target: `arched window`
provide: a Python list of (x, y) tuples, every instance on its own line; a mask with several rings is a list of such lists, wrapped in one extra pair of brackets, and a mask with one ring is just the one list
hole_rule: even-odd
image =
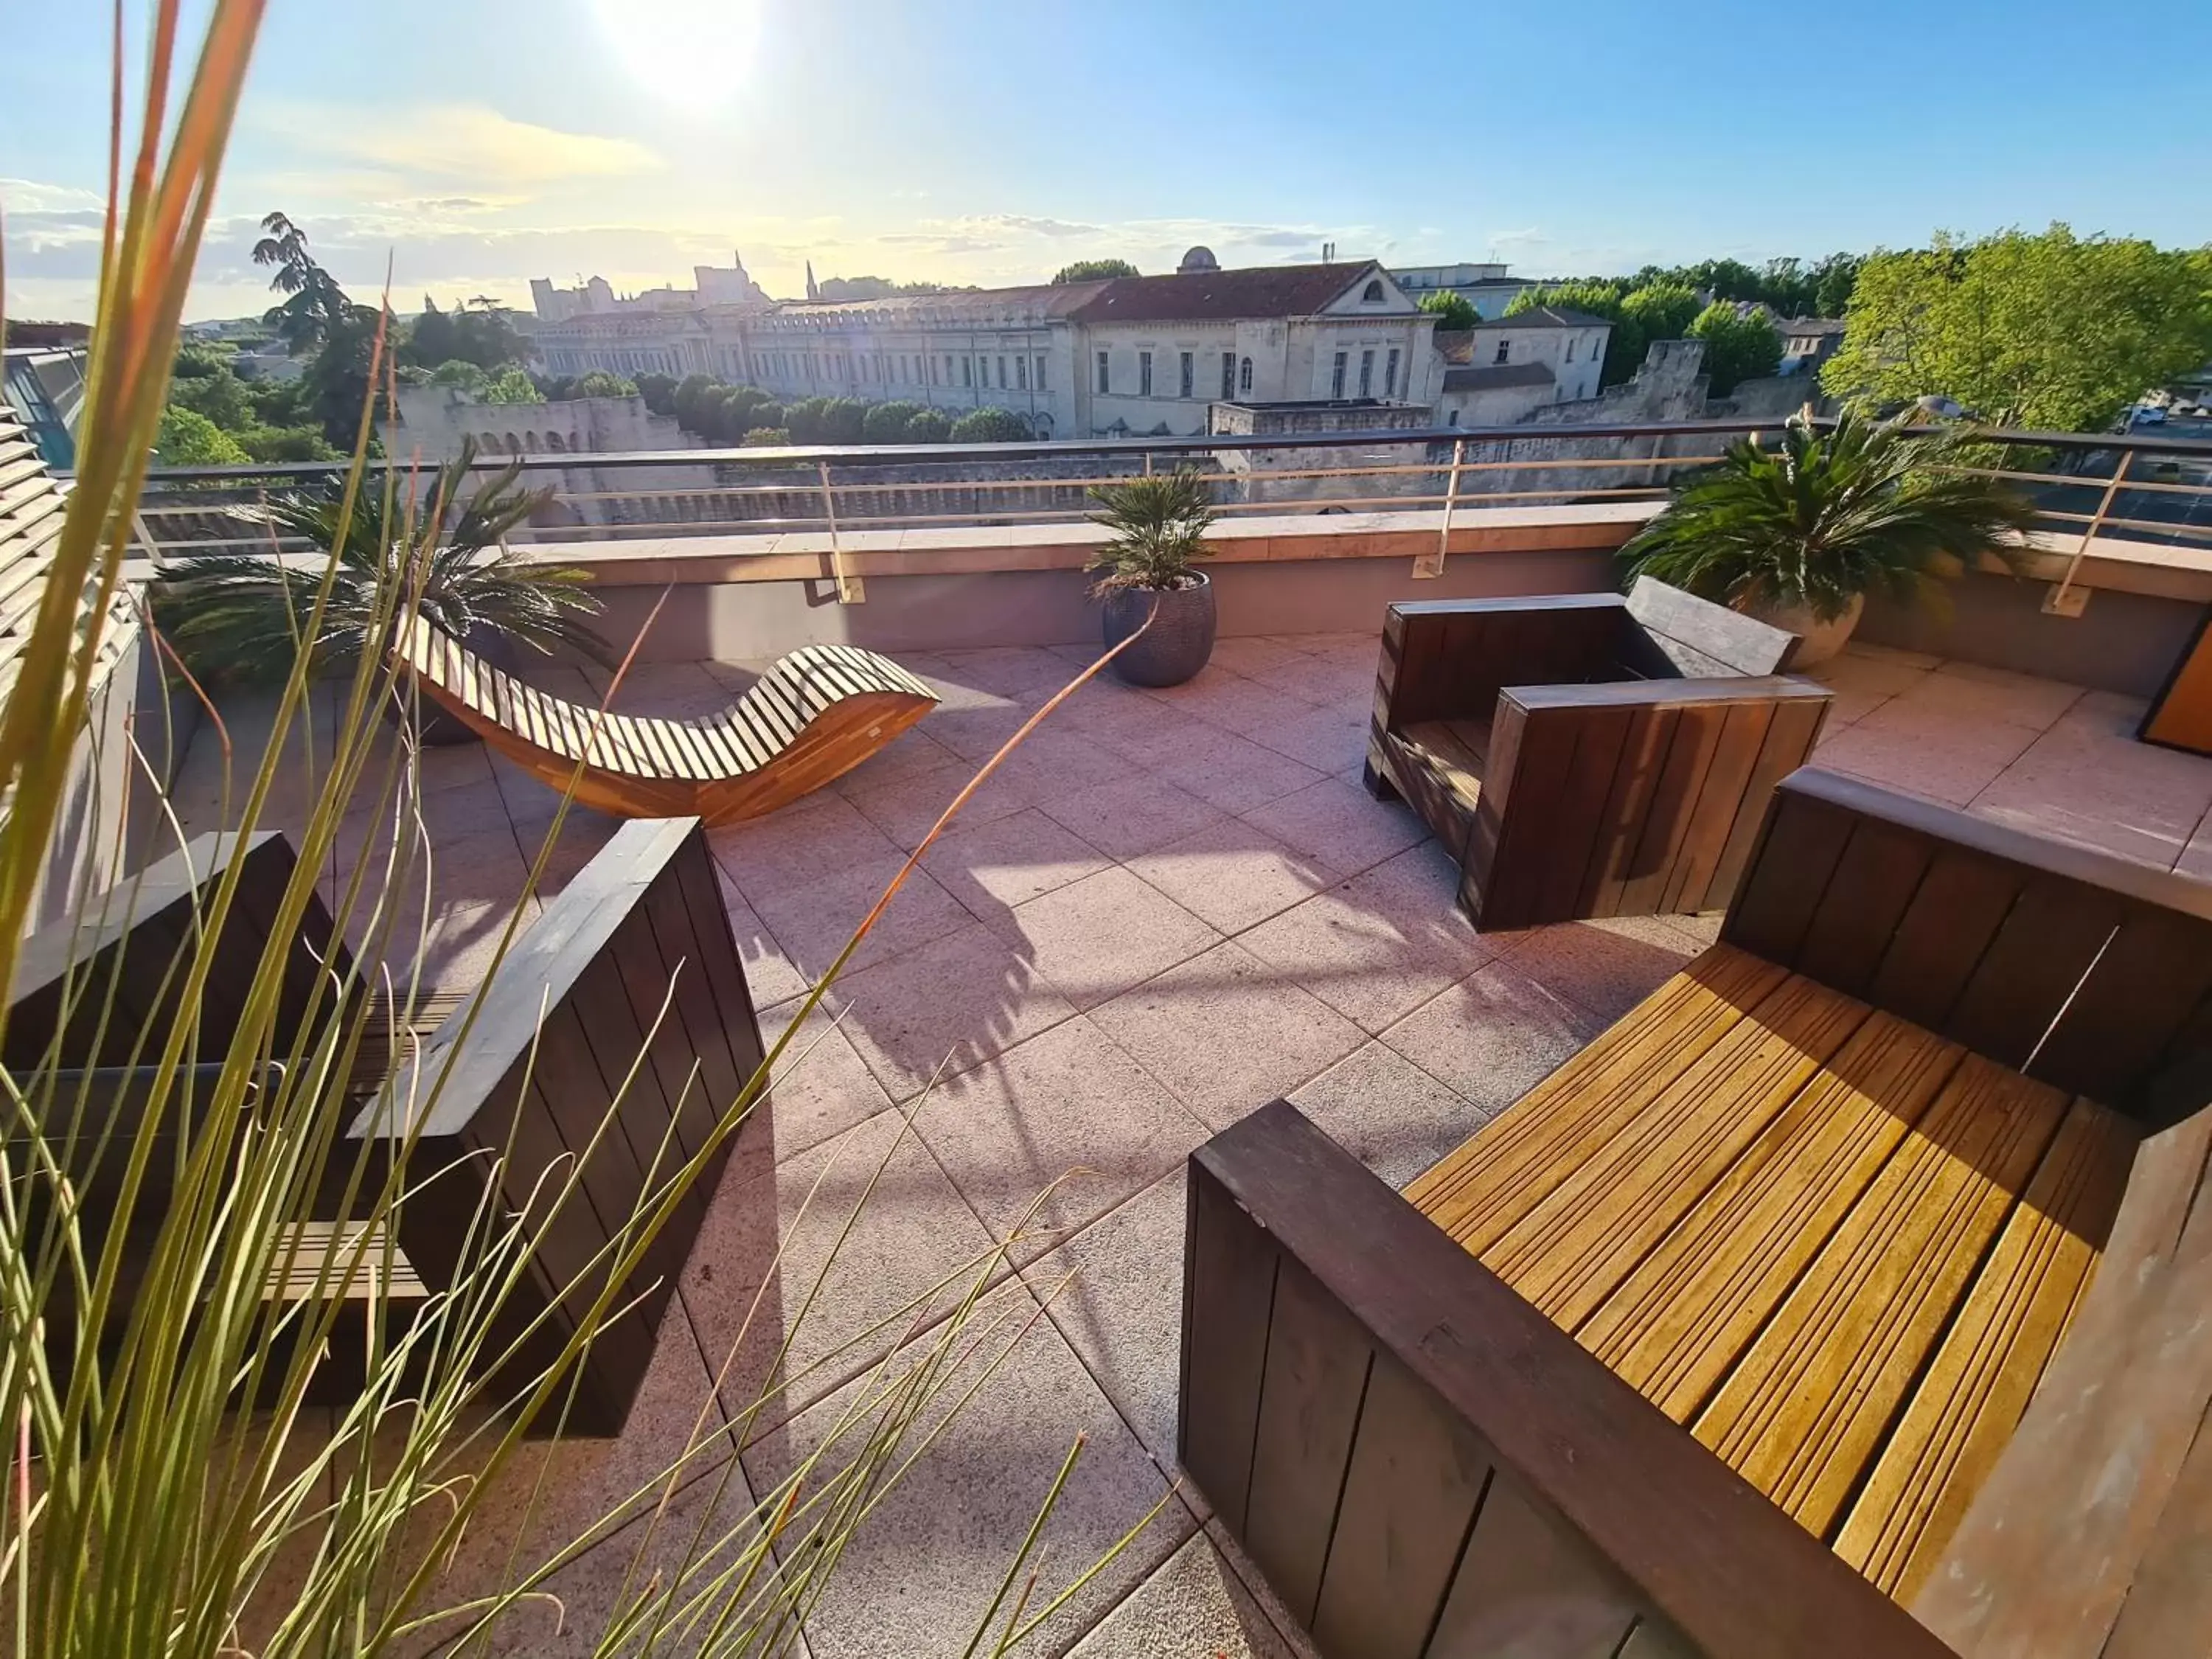
[(1239, 370), (1238, 388), (1240, 392), (1249, 394), (1253, 389), (1253, 362), (1248, 356), (1242, 359)]
[(534, 430), (525, 433), (526, 453), (541, 453), (544, 447), (540, 434)]
[(501, 448), (500, 440), (495, 434), (487, 431), (478, 434), (478, 447), (482, 450), (489, 453), (498, 453)]
[(1369, 282), (1363, 291), (1362, 299), (1363, 303), (1380, 303), (1384, 298), (1383, 287), (1379, 278)]
[(520, 441), (514, 431), (510, 430), (504, 434), (504, 446), (507, 453), (514, 454), (521, 454), (523, 451)]
[(545, 447), (549, 453), (564, 453), (567, 447), (562, 434), (557, 431), (549, 431), (545, 435)]

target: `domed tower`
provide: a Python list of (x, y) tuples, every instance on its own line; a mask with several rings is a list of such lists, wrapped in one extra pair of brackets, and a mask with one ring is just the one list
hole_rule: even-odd
[(1190, 247), (1183, 256), (1177, 268), (1177, 274), (1193, 274), (1217, 271), (1220, 269), (1217, 259), (1209, 248), (1201, 245)]

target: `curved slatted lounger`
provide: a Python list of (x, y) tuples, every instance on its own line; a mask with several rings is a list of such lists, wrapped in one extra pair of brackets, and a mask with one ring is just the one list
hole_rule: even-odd
[(578, 802), (621, 817), (698, 817), (712, 826), (762, 816), (821, 787), (864, 761), (921, 719), (939, 700), (927, 684), (889, 659), (855, 647), (807, 646), (784, 656), (725, 713), (692, 721), (609, 714), (543, 692), (489, 664), (438, 629), (420, 619), (402, 637), (401, 654), (422, 693), (477, 732), (486, 743), (558, 791), (574, 780)]

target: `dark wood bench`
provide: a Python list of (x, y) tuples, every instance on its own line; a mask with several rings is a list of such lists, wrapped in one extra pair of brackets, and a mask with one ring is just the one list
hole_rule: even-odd
[(1409, 803), (1462, 866), (1459, 902), (1480, 930), (1495, 930), (1582, 917), (1721, 908), (1735, 890), (1771, 787), (1809, 757), (1832, 695), (1816, 683), (1784, 674), (1797, 636), (1643, 577), (1630, 593), (1393, 604), (1386, 617), (1365, 778), (1371, 793)]
[(1328, 1655), (2101, 1656), (2205, 1651), (2212, 1643), (2212, 1226), (2202, 1212), (2212, 1146), (2212, 889), (1814, 770), (1778, 792), (1718, 945), (1398, 1195), (1280, 1102), (1217, 1137), (1193, 1158), (1187, 1264), (1182, 1451), (1196, 1481)]
[[(493, 981), (463, 1000), (437, 997), (395, 1009), (371, 996), (320, 900), (312, 895), (282, 948), (278, 1034), (338, 1022), (359, 1033), (343, 1128), (356, 1153), (334, 1152), (331, 1176), (294, 1225), (303, 1241), (289, 1283), (270, 1286), (271, 1297), (304, 1293), (327, 1249), (355, 1235), (388, 1157), (406, 1153), (411, 1194), (397, 1209), (394, 1319), (455, 1282), (479, 1207), (526, 1218), (530, 1256), (488, 1351), (537, 1326), (492, 1391), (503, 1399), (543, 1368), (606, 1290), (611, 1239), (690, 1158), (713, 1150), (676, 1212), (611, 1294), (620, 1319), (589, 1347), (563, 1426), (571, 1434), (617, 1433), (652, 1357), (654, 1334), (730, 1151), (714, 1132), (763, 1057), (757, 1020), (700, 823), (690, 818), (626, 823), (520, 936)], [(206, 947), (199, 1052), (222, 1054), (237, 1025), (296, 864), (282, 836), (204, 836), (94, 906), (94, 923), (52, 930), (26, 942), (1, 1056), (20, 1079), (62, 1072), (57, 1098), (76, 1102), (77, 1143), (112, 1158), (126, 1153), (149, 1057), (131, 1058), (127, 1046), (144, 1023), (174, 1008), (176, 968), (228, 863), (243, 860), (231, 918)], [(150, 1231), (166, 1202), (157, 1159), (127, 1230)], [(349, 1355), (334, 1350), (318, 1383), (324, 1394), (344, 1389)], [(409, 1152), (408, 1118), (444, 1078)], [(364, 1155), (368, 1174), (345, 1209), (345, 1177)], [(610, 1133), (597, 1133), (619, 1092), (622, 1104)], [(94, 1111), (108, 1114), (104, 1147)]]

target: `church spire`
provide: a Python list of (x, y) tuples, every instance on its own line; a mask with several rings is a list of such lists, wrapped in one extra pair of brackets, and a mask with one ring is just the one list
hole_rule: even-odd
[(820, 297), (818, 285), (812, 271), (810, 259), (805, 262), (805, 298), (810, 301), (818, 301)]

